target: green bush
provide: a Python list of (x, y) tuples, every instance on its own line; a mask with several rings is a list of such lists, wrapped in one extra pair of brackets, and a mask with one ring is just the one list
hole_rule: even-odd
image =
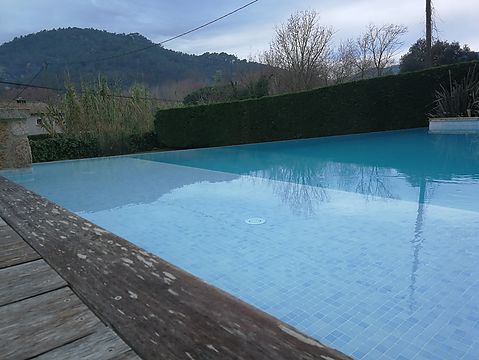
[(83, 140), (61, 137), (62, 136), (54, 137), (49, 137), (45, 136), (39, 137), (29, 137), (32, 154), (32, 158), (33, 162), (40, 162), (61, 160), (94, 157), (99, 156), (98, 144), (93, 142), (87, 142)]
[(479, 116), (479, 71), (476, 71), (476, 67), (469, 70), (467, 76), (459, 81), (453, 81), (450, 79), (449, 87), (441, 85), (441, 89), (436, 91), (435, 105), (433, 111), (429, 116), (436, 117), (462, 117)]
[(156, 113), (155, 128), (160, 143), (170, 148), (185, 148), (204, 147), (314, 137), (424, 127), (428, 125), (426, 114), (431, 112), (433, 105), (435, 92), (443, 84), (449, 83), (449, 69), (454, 79), (464, 78), (470, 67), (479, 62), (470, 62), (426, 70), (359, 81), (310, 91), (244, 101), (161, 110)]
[(119, 155), (127, 153), (132, 153), (153, 150), (157, 148), (157, 138), (155, 133), (152, 132), (141, 135), (131, 135), (126, 143), (123, 147), (123, 152), (116, 149), (105, 149), (94, 139), (80, 139), (62, 136), (51, 137), (48, 135), (29, 136), (29, 140), (32, 152), (33, 162), (41, 162), (96, 157), (110, 155)]

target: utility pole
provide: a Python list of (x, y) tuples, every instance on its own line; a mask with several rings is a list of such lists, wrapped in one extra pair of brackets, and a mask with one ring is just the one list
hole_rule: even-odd
[(432, 6), (431, 1), (433, 0), (426, 0), (426, 57), (425, 62), (426, 68), (428, 68), (432, 67), (432, 12)]

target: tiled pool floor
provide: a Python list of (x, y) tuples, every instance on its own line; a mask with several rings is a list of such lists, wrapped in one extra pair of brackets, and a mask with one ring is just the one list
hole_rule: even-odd
[[(427, 143), (429, 135), (421, 131), (296, 142), (213, 149), (54, 163), (37, 165), (29, 172), (1, 173), (155, 254), (281, 319), (325, 343), (359, 359), (477, 359), (479, 355), (479, 160), (456, 149), (446, 161), (435, 160), (423, 165), (420, 155), (411, 161), (412, 171), (404, 159), (396, 159), (395, 145)], [(358, 146), (350, 159), (327, 159), (339, 140), (343, 147), (362, 144), (364, 153), (385, 141), (390, 147), (375, 163), (357, 156)], [(259, 216), (267, 221), (261, 225), (248, 225), (245, 220)], [(447, 139), (435, 138), (434, 143), (457, 141), (457, 137)], [(468, 140), (468, 149), (477, 150), (476, 143)], [(213, 163), (207, 166), (203, 163), (208, 156)], [(239, 158), (250, 166), (238, 166)]]

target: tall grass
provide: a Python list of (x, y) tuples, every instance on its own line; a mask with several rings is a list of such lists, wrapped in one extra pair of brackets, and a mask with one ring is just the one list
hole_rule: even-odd
[(134, 85), (126, 92), (117, 87), (110, 86), (105, 78), (99, 78), (96, 83), (83, 83), (78, 91), (72, 85), (68, 83), (66, 93), (58, 104), (49, 104), (43, 120), (43, 126), (51, 135), (56, 136), (61, 133), (66, 137), (96, 143), (103, 154), (113, 154), (128, 151), (129, 142), (133, 136), (137, 137), (153, 131), (154, 114), (158, 105), (151, 98), (147, 89), (139, 85)]

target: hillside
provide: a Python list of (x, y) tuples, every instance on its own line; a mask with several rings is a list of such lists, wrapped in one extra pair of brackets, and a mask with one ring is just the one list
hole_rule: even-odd
[[(173, 51), (157, 46), (144, 51), (127, 56), (100, 62), (89, 62), (89, 60), (106, 57), (148, 46), (154, 43), (140, 34), (116, 34), (94, 29), (66, 28), (67, 29), (47, 30), (17, 38), (0, 46), (0, 79), (11, 81), (27, 81), (39, 70), (44, 62), (49, 63), (47, 70), (36, 80), (43, 85), (58, 86), (63, 84), (66, 72), (74, 82), (78, 82), (82, 79), (96, 78), (100, 72), (111, 80), (127, 86), (134, 82), (139, 82), (152, 86), (160, 86), (168, 83), (189, 80), (204, 83), (210, 83), (219, 70), (225, 79), (235, 78), (244, 73), (253, 72), (259, 69), (261, 65), (234, 57), (225, 53), (206, 53), (199, 56)], [(78, 62), (72, 65), (65, 65), (65, 62)], [(86, 63), (77, 63), (84, 60)]]

